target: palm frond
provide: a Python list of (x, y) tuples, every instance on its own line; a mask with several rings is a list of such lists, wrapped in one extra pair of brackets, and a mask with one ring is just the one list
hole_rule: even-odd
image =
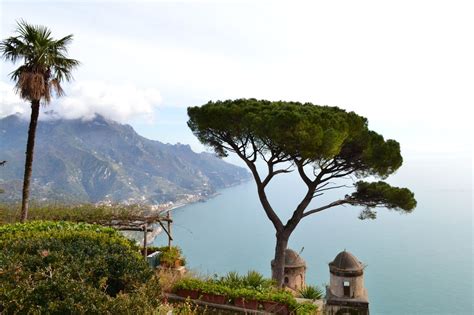
[(66, 81), (68, 82), (73, 80), (73, 77), (71, 72), (70, 69), (62, 67), (54, 67), (53, 72), (53, 77), (60, 82)]
[(61, 86), (59, 81), (55, 78), (50, 81), (51, 86), (55, 91), (57, 96), (59, 97), (65, 95), (64, 91)]
[(67, 57), (67, 47), (72, 41), (74, 35), (68, 35), (56, 40), (51, 36), (51, 32), (46, 26), (28, 24), (24, 19), (17, 22), (16, 36), (10, 37), (0, 42), (0, 49), (1, 57), (7, 61), (15, 63), (20, 59), (24, 59), (24, 64), (19, 67), (10, 74), (11, 78), (16, 82), (15, 88), (17, 92), (23, 99), (32, 100), (38, 100), (43, 99), (48, 103), (51, 98), (51, 93), (53, 89), (58, 97), (65, 94), (60, 84), (63, 81), (69, 81), (73, 79), (72, 74), (72, 70), (80, 64), (79, 61)]
[(10, 37), (0, 42), (0, 52), (2, 56), (6, 61), (10, 61), (14, 63), (19, 59), (20, 59), (31, 53), (31, 47), (25, 44), (20, 38), (16, 37)]
[(60, 39), (55, 41), (51, 44), (51, 48), (52, 48), (59, 52), (61, 51), (63, 52), (67, 52), (67, 46), (72, 42), (73, 38), (73, 34), (70, 34)]
[(28, 67), (27, 65), (23, 65), (13, 71), (9, 74), (12, 80), (16, 82), (18, 82), (22, 73), (27, 72), (28, 72)]
[(20, 97), (27, 100), (39, 100), (43, 98), (48, 102), (50, 99), (50, 94), (47, 87), (45, 83), (44, 76), (40, 73), (36, 73), (27, 71), (23, 71), (18, 74), (18, 79), (16, 83), (15, 88)]

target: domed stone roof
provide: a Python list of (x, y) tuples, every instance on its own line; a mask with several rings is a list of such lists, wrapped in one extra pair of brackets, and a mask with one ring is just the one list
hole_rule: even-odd
[[(285, 252), (285, 268), (295, 268), (306, 267), (306, 263), (302, 257), (297, 253), (294, 250), (290, 249), (286, 249)], [(274, 260), (271, 261), (272, 269), (274, 265)]]
[(364, 268), (361, 262), (352, 254), (351, 253), (344, 250), (337, 255), (333, 261), (329, 264), (331, 271), (335, 270), (343, 272), (361, 272)]
[(302, 259), (300, 255), (293, 250), (291, 249), (286, 249), (285, 252), (285, 267), (305, 267), (306, 265), (305, 261)]

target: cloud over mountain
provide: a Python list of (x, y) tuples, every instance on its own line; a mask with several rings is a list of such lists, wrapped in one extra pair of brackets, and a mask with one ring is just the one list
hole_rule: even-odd
[[(104, 117), (121, 122), (126, 122), (133, 118), (138, 118), (153, 119), (154, 109), (160, 104), (162, 99), (159, 91), (154, 88), (141, 88), (131, 84), (112, 84), (102, 81), (81, 81), (68, 86), (66, 91), (67, 95), (63, 97), (53, 99), (49, 106), (43, 107), (43, 111), (51, 111), (54, 113), (53, 117), (67, 119), (76, 119), (81, 118), (87, 120), (93, 119), (97, 113)], [(19, 112), (22, 116), (29, 117), (30, 110), (30, 106), (28, 102), (22, 100), (15, 94), (13, 85), (5, 82), (0, 82), (0, 118)]]

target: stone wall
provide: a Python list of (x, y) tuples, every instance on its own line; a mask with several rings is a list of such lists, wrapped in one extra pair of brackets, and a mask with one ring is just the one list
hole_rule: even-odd
[(369, 315), (369, 311), (368, 308), (360, 307), (356, 307), (337, 305), (327, 305), (326, 303), (324, 310), (324, 315)]
[(367, 294), (364, 285), (364, 280), (363, 275), (355, 277), (348, 277), (338, 276), (331, 273), (330, 276), (330, 286), (332, 294), (338, 297), (344, 297), (344, 281), (348, 281), (350, 285), (350, 298), (359, 298), (363, 297), (367, 298)]
[(285, 286), (297, 291), (301, 289), (301, 288), (305, 286), (305, 269), (304, 267), (301, 267), (297, 268), (285, 268), (284, 275), (285, 279), (287, 278), (288, 282), (285, 281)]

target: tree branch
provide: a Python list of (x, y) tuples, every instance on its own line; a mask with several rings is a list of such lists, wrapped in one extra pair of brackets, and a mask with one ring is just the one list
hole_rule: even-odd
[(317, 208), (313, 209), (308, 211), (303, 214), (303, 217), (305, 217), (312, 214), (317, 213), (330, 208), (345, 204), (349, 204), (351, 203), (350, 201), (346, 199), (342, 199), (331, 203), (327, 205)]
[(304, 170), (304, 161), (302, 160), (294, 159), (296, 165), (300, 176), (307, 186), (310, 187), (313, 183), (309, 177), (306, 174)]
[(343, 173), (340, 171), (335, 172), (335, 173), (328, 172), (325, 174), (332, 174), (329, 176), (325, 178), (321, 178), (320, 183), (326, 182), (332, 179), (337, 178), (341, 178), (351, 174), (355, 172), (355, 170), (350, 170), (348, 171)]
[(289, 169), (293, 166), (291, 165), (289, 166), (285, 169), (281, 169), (274, 171), (273, 170), (273, 163), (271, 167), (269, 164), (269, 172), (265, 179), (263, 181), (263, 186), (266, 187), (272, 178), (276, 175), (284, 173), (289, 173), (293, 171)]
[(351, 188), (351, 186), (344, 185), (340, 185), (326, 188), (321, 188), (325, 186), (330, 183), (329, 182), (327, 183), (323, 186), (322, 187), (315, 190), (315, 193), (319, 193), (323, 191), (326, 191), (334, 189), (343, 188), (341, 187)]
[(265, 187), (262, 182), (260, 176), (256, 167), (254, 163), (248, 157), (244, 155), (241, 151), (237, 150), (237, 145), (233, 142), (228, 142), (234, 149), (237, 155), (246, 163), (250, 170), (256, 182), (258, 195), (263, 208), (267, 216), (273, 224), (276, 230), (279, 231), (283, 230), (284, 226), (280, 219), (273, 209), (266, 196)]

